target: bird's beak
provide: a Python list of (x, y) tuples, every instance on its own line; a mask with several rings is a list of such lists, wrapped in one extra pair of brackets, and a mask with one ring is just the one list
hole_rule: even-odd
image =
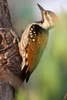
[(45, 9), (42, 7), (37, 3), (38, 6), (41, 11), (43, 11)]
[(38, 6), (41, 11), (42, 17), (42, 21), (44, 18), (44, 17), (47, 13), (47, 12), (42, 6), (37, 3)]

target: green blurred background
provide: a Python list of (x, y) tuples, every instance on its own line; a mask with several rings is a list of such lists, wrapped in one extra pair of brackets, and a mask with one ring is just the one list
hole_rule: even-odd
[(29, 81), (26, 85), (26, 83), (24, 83), (25, 87), (25, 91), (21, 90), (20, 91), (17, 95), (17, 100), (63, 100), (64, 96), (67, 91), (67, 10), (66, 3), (67, 5), (67, 0), (55, 0), (57, 1), (51, 0), (18, 0), (8, 0), (8, 2), (12, 18), (12, 21), (15, 28), (19, 36), (21, 35), (21, 30), (25, 29), (27, 25), (37, 20), (40, 20), (41, 18), (41, 14), (38, 7), (37, 8), (37, 3), (38, 3), (44, 7), (45, 9), (49, 9), (56, 12), (58, 16), (59, 20), (57, 26), (53, 29), (50, 30), (49, 39), (48, 44), (44, 52), (40, 62), (38, 66), (31, 76)]

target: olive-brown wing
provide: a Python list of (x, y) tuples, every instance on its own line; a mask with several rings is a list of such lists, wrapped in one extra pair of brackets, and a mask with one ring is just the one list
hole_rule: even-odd
[(39, 34), (35, 40), (36, 41), (32, 41), (32, 39), (29, 40), (29, 44), (30, 43), (28, 47), (28, 67), (30, 72), (32, 72), (37, 66), (40, 60), (40, 58), (46, 46), (48, 40), (48, 36), (44, 31), (40, 34)]

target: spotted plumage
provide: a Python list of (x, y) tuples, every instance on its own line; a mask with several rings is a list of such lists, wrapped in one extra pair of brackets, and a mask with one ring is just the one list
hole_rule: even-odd
[(30, 75), (34, 70), (37, 66), (40, 60), (42, 54), (45, 48), (48, 41), (49, 29), (54, 26), (55, 22), (56, 21), (52, 19), (56, 19), (56, 17), (55, 13), (51, 11), (45, 10), (38, 4), (39, 7), (41, 11), (42, 15), (42, 20), (37, 22), (35, 22), (29, 25), (28, 26), (23, 33), (21, 39), (19, 43), (19, 48), (20, 54), (22, 57), (21, 73), (20, 77), (21, 76), (24, 82), (25, 78), (27, 83), (28, 80)]

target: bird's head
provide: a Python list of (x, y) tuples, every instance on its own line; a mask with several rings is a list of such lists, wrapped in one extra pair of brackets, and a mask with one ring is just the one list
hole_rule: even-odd
[(51, 11), (47, 10), (46, 10), (38, 4), (37, 4), (40, 10), (41, 10), (42, 18), (40, 25), (41, 27), (45, 29), (49, 29), (53, 27), (55, 24), (57, 20), (57, 17), (55, 13)]

